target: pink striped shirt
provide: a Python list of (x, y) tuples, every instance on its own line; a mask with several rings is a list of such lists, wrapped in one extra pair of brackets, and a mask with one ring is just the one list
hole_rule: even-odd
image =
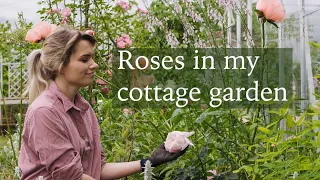
[(19, 167), (21, 171), (22, 179), (33, 180), (42, 175), (47, 180), (51, 179), (64, 180), (76, 180), (81, 178), (84, 173), (96, 179), (100, 179), (101, 171), (106, 162), (105, 156), (101, 146), (100, 137), (100, 131), (97, 119), (92, 108), (84, 98), (77, 93), (74, 104), (60, 91), (55, 82), (51, 82), (49, 88), (42, 93), (29, 107), (26, 115), (22, 137), (22, 145), (19, 157)]

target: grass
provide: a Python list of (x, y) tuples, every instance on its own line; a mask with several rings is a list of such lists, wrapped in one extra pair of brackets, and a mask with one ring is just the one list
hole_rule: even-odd
[(0, 147), (2, 147), (7, 144), (8, 138), (3, 136), (0, 136)]

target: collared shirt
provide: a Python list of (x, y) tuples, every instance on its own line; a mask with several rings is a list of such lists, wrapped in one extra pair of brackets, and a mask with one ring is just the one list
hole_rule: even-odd
[(84, 173), (96, 179), (100, 179), (101, 171), (105, 163), (105, 157), (101, 146), (100, 137), (100, 131), (97, 119), (92, 108), (78, 93), (75, 98), (75, 103), (72, 103), (59, 89), (54, 80), (50, 85), (48, 89), (43, 92), (39, 97), (35, 99), (28, 109), (26, 115), (22, 137), (22, 144), (18, 163), (21, 171), (22, 179), (30, 180), (34, 180), (42, 175), (47, 180), (53, 179), (62, 180), (77, 180), (81, 178)]

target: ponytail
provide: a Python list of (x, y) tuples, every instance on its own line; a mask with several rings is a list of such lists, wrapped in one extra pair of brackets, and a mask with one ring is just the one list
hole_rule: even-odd
[(44, 90), (48, 88), (49, 80), (49, 78), (45, 75), (43, 66), (41, 62), (41, 49), (39, 49), (32, 52), (31, 52), (27, 59), (28, 61), (28, 86), (26, 91), (24, 94), (28, 93), (29, 95), (29, 103), (31, 104)]

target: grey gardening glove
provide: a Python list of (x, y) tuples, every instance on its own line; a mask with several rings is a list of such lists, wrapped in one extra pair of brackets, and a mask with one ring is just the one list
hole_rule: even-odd
[(188, 147), (181, 151), (175, 153), (171, 153), (167, 151), (166, 150), (163, 142), (154, 152), (153, 152), (151, 156), (141, 160), (140, 163), (142, 170), (143, 171), (144, 171), (145, 163), (148, 159), (151, 163), (151, 166), (154, 167), (165, 163), (168, 162), (175, 160), (182, 155), (187, 151)]

